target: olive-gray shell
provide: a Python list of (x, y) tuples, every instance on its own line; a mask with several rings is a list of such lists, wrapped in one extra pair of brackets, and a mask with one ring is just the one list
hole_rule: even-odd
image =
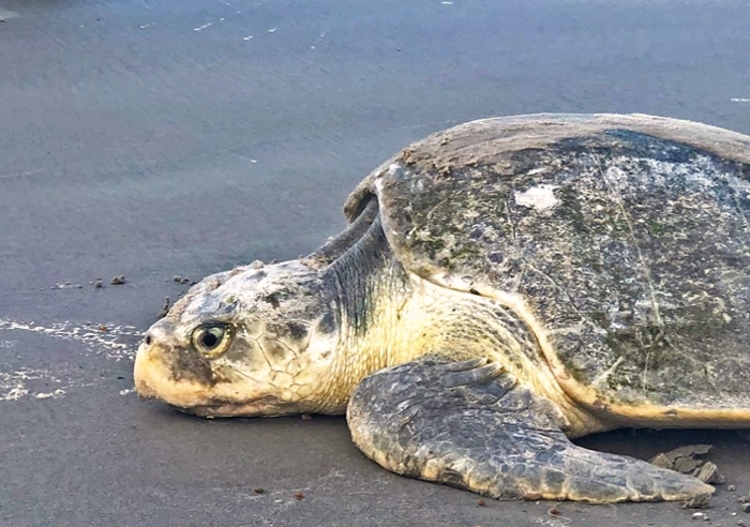
[(413, 145), (369, 175), (351, 195), (345, 209), (351, 220), (360, 212), (365, 195), (378, 194), (381, 217), (394, 252), (410, 270), (430, 279), (442, 273), (520, 296), (539, 320), (566, 370), (580, 384), (594, 388), (604, 404), (611, 402), (635, 406), (645, 403), (696, 408), (749, 408), (750, 400), (750, 137), (697, 123), (639, 115), (536, 115), (476, 121), (441, 132)]

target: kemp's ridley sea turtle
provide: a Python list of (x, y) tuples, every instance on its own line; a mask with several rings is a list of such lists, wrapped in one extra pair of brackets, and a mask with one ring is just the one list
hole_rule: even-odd
[(269, 416), (305, 412), (346, 413), (353, 440), (366, 455), (396, 473), (447, 483), (495, 497), (570, 499), (598, 502), (681, 499), (713, 492), (713, 487), (691, 477), (626, 457), (586, 450), (570, 442), (569, 438), (620, 427), (750, 427), (750, 137), (697, 123), (640, 115), (534, 115), (475, 121), (435, 134), (409, 147), (365, 178), (346, 201), (347, 229), (307, 258), (265, 266), (245, 266), (206, 277), (149, 330), (134, 362), (137, 392), (202, 416)]

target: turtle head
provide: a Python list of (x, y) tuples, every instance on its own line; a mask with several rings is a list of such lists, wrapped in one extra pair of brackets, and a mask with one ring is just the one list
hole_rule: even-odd
[(340, 337), (338, 312), (333, 287), (325, 273), (299, 260), (263, 266), (247, 266), (209, 276), (191, 288), (183, 298), (173, 306), (167, 316), (154, 324), (146, 334), (138, 350), (134, 370), (136, 391), (143, 398), (155, 398), (189, 412), (208, 417), (276, 415), (328, 411), (326, 397)]

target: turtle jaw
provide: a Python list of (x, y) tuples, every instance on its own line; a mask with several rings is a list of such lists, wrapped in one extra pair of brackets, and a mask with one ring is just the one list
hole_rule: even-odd
[(225, 379), (213, 374), (209, 377), (194, 375), (185, 375), (187, 371), (170, 366), (170, 357), (175, 357), (175, 351), (171, 347), (153, 343), (148, 345), (144, 342), (139, 346), (134, 365), (134, 381), (136, 393), (141, 400), (154, 399), (174, 407), (182, 412), (206, 418), (239, 417), (271, 417), (315, 412), (319, 410), (315, 403), (302, 397), (285, 396), (284, 390), (271, 389), (259, 390), (257, 386), (250, 385), (241, 381)]
[(243, 403), (216, 400), (215, 402), (208, 404), (186, 408), (176, 407), (182, 412), (209, 419), (218, 418), (241, 417), (274, 417), (301, 413), (297, 408), (285, 410), (286, 406), (282, 401), (275, 397), (270, 396), (268, 397), (262, 397)]

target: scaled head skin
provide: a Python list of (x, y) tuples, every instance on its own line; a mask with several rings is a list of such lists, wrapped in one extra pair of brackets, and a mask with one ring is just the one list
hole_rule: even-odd
[(304, 412), (326, 412), (326, 394), (339, 337), (337, 308), (323, 274), (300, 261), (290, 261), (258, 268), (246, 266), (207, 277), (191, 288), (183, 298), (173, 306), (168, 315), (150, 328), (138, 350), (134, 367), (135, 388), (141, 398), (155, 398), (195, 414), (207, 417), (280, 415)]

